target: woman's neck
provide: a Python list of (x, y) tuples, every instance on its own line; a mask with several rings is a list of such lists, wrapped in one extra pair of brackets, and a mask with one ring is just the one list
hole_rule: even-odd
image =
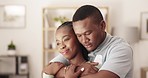
[(87, 61), (83, 58), (83, 57), (81, 52), (77, 52), (79, 53), (77, 54), (76, 55), (73, 59), (70, 60), (70, 64), (80, 65), (85, 62)]

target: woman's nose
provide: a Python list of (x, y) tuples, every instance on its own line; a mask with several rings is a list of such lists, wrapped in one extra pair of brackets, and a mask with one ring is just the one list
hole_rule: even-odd
[(63, 42), (60, 47), (60, 49), (64, 49), (66, 46)]

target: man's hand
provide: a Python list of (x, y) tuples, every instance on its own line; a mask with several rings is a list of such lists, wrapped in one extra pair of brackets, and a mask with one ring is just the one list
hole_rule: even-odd
[(71, 65), (66, 68), (65, 69), (65, 78), (78, 78), (80, 75), (85, 69), (83, 67), (81, 70), (75, 71), (77, 68), (77, 66), (73, 65)]
[(85, 68), (85, 70), (81, 75), (81, 76), (85, 76), (85, 75), (97, 73), (99, 69), (94, 66), (97, 66), (99, 64), (95, 62), (88, 62), (83, 64), (80, 66)]
[(91, 64), (92, 66), (96, 66), (100, 63), (94, 62), (92, 62), (88, 61), (87, 63)]
[(85, 63), (80, 66), (71, 65), (66, 68), (65, 71), (66, 69), (65, 74), (65, 78), (77, 78), (81, 76), (84, 76), (89, 74), (93, 74), (98, 72), (98, 69), (94, 66), (97, 66), (99, 64), (95, 62), (88, 62), (86, 63)]
[(43, 70), (43, 72), (47, 74), (54, 75), (63, 67), (66, 66), (62, 63), (58, 62), (51, 62), (53, 63), (49, 63)]

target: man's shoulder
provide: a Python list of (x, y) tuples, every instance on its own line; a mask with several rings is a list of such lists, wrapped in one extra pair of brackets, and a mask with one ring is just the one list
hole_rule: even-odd
[(110, 36), (108, 42), (107, 41), (108, 45), (113, 46), (130, 46), (127, 41), (120, 37), (116, 36)]

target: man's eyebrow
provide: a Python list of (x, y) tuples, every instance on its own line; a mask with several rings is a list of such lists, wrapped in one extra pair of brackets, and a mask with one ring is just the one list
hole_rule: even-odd
[(93, 30), (88, 30), (83, 33), (79, 33), (81, 34), (78, 33), (74, 33), (77, 35), (85, 34), (87, 32), (91, 32)]
[(88, 31), (84, 31), (86, 32), (90, 32), (92, 30), (86, 30)]

